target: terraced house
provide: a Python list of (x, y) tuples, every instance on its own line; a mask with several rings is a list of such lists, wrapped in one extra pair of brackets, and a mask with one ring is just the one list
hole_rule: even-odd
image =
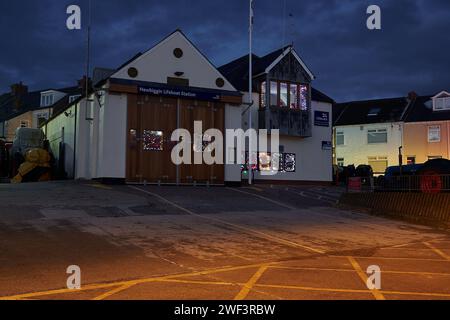
[(81, 87), (77, 86), (58, 89), (48, 89), (29, 92), (28, 87), (22, 83), (11, 85), (11, 91), (0, 96), (0, 138), (12, 143), (17, 128), (38, 128), (50, 118), (54, 109), (64, 106), (68, 103), (73, 101), (81, 96)]
[(334, 109), (334, 163), (340, 166), (370, 164), (377, 175), (383, 174), (388, 166), (400, 165), (399, 154), (402, 153), (402, 164), (411, 164), (422, 163), (435, 158), (450, 158), (450, 144), (449, 140), (450, 132), (450, 94), (444, 91), (435, 95), (429, 96), (419, 96), (412, 91), (407, 97), (359, 101), (337, 104)]

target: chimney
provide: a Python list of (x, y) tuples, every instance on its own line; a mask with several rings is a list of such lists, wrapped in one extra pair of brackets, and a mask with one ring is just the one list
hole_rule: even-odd
[[(82, 94), (84, 95), (86, 92), (86, 76), (83, 76), (83, 78), (79, 80), (78, 81), (78, 88), (82, 89)], [(92, 82), (90, 78), (89, 79), (89, 83), (88, 84), (90, 89), (92, 86)]]
[(408, 93), (408, 99), (412, 101), (416, 99), (418, 96), (418, 94), (416, 92), (412, 91)]
[(18, 98), (19, 97), (27, 94), (28, 92), (28, 87), (24, 85), (23, 84), (21, 81), (20, 83), (11, 85), (11, 93), (14, 97)]

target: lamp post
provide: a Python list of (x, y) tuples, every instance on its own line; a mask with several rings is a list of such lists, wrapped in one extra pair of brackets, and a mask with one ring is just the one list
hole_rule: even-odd
[(249, 106), (248, 109), (248, 114), (249, 150), (248, 155), (249, 153), (248, 166), (248, 182), (250, 186), (253, 181), (252, 176), (253, 172), (252, 149), (253, 142), (252, 142), (251, 138), (252, 120), (252, 108), (251, 110), (253, 104), (252, 91), (253, 70), (252, 65), (252, 35), (254, 18), (253, 5), (253, 0), (249, 0), (249, 91), (248, 96), (249, 94), (248, 101)]

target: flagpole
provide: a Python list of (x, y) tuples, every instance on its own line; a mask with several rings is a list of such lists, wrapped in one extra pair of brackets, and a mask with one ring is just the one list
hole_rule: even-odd
[(252, 77), (253, 72), (252, 63), (252, 42), (253, 20), (253, 0), (249, 0), (249, 58), (249, 113), (248, 111), (249, 117), (248, 121), (249, 129), (249, 155), (248, 166), (249, 164), (248, 173), (248, 182), (250, 186), (253, 182), (252, 179), (253, 172), (252, 149), (252, 144), (251, 137), (252, 135), (250, 131), (252, 130), (252, 107), (253, 103), (252, 92), (252, 81), (253, 75)]

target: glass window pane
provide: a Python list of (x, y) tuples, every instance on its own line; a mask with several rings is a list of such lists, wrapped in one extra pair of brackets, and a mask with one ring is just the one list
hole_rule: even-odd
[(163, 151), (163, 133), (162, 131), (158, 131), (144, 130), (143, 135), (143, 147), (144, 151)]
[(344, 145), (345, 143), (345, 137), (343, 132), (337, 132), (336, 137), (336, 144), (339, 145)]
[(266, 82), (264, 82), (261, 84), (261, 88), (260, 101), (261, 102), (260, 105), (262, 108), (266, 107)]
[(287, 107), (288, 105), (288, 85), (289, 84), (281, 82), (283, 83), (280, 83), (280, 106), (283, 107)]
[(273, 106), (278, 106), (278, 86), (277, 82), (273, 81), (271, 81), (270, 86), (270, 105)]
[(290, 108), (293, 109), (298, 109), (300, 108), (299, 101), (299, 97), (298, 92), (299, 92), (297, 84), (291, 84), (290, 87)]
[(300, 85), (300, 104), (301, 110), (305, 111), (309, 109), (310, 104), (309, 99), (309, 87), (306, 85)]
[(383, 143), (387, 143), (388, 138), (387, 137), (387, 130), (383, 129), (384, 130), (368, 130), (368, 143), (370, 144)]

